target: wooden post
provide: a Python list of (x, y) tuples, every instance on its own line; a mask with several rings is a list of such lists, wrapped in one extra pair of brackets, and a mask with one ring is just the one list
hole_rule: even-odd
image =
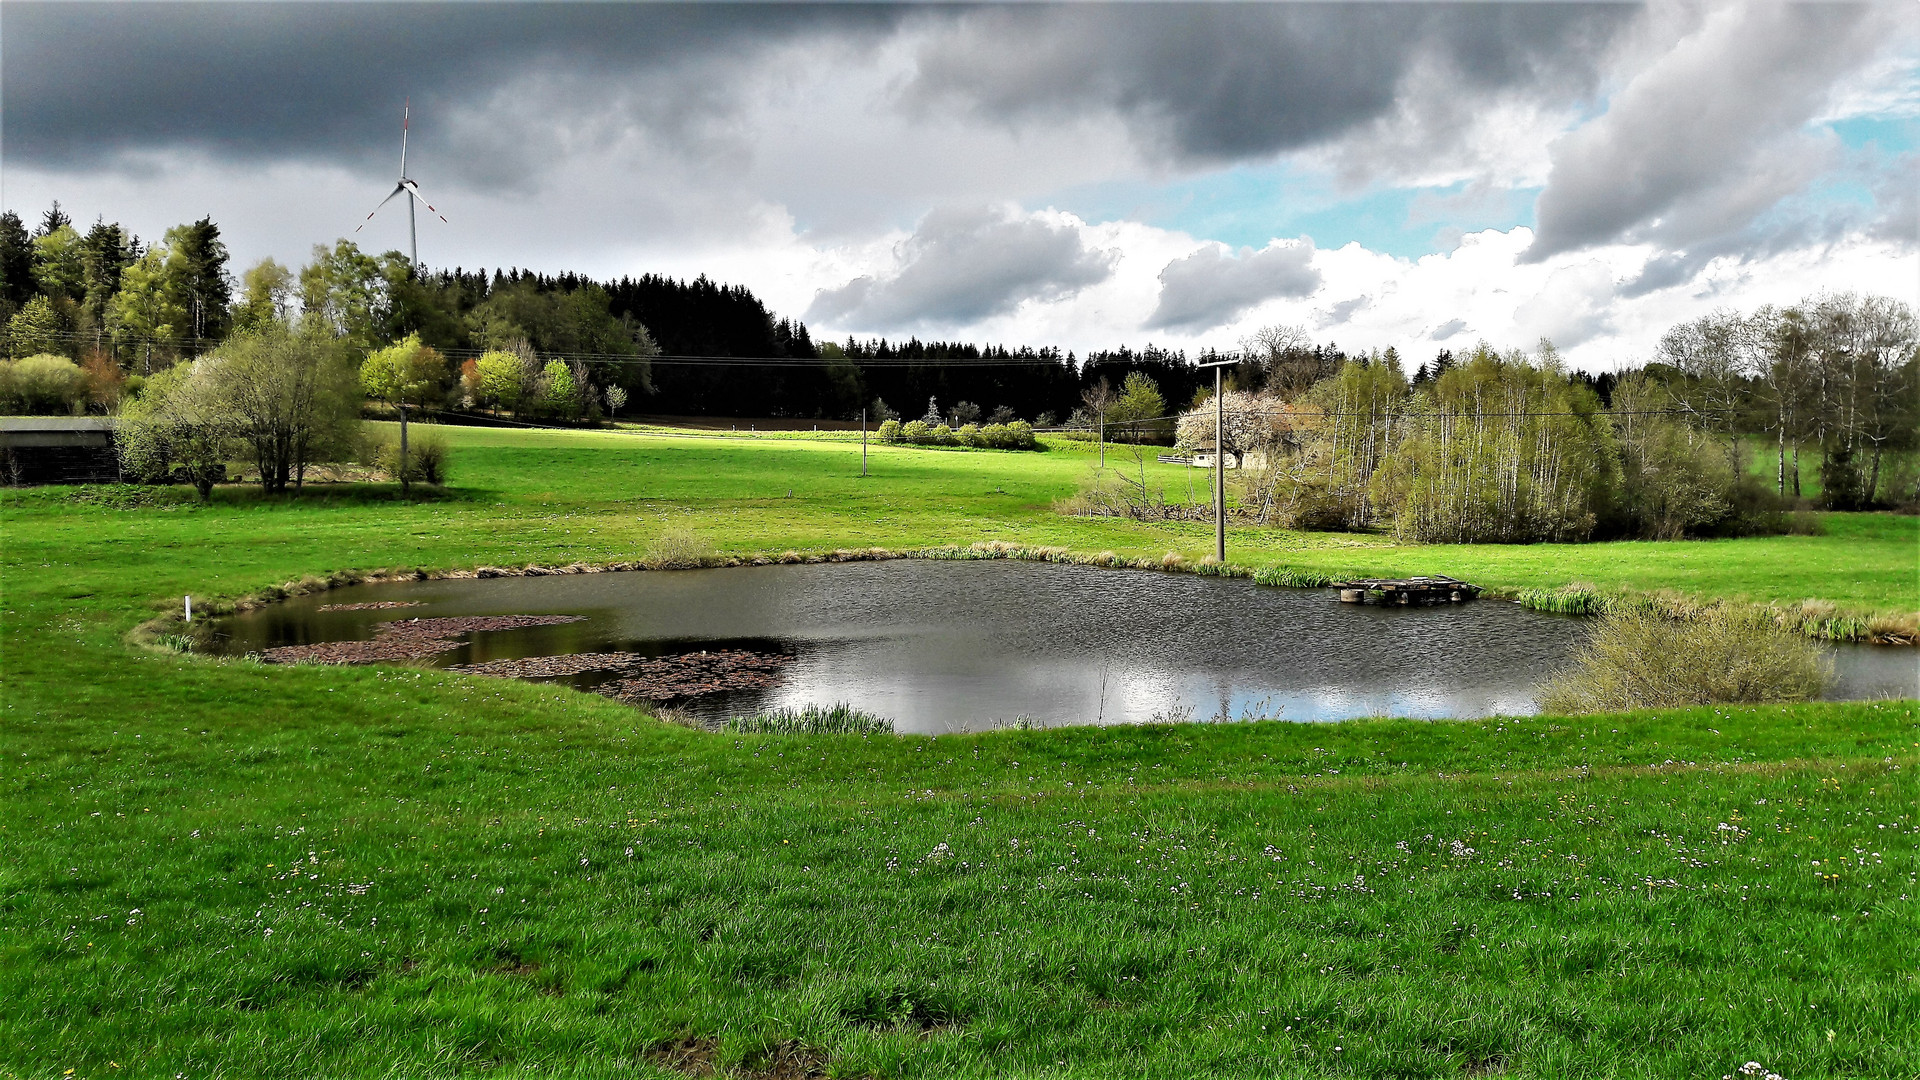
[(403, 496), (409, 492), (408, 467), (408, 424), (407, 405), (403, 402), (399, 404), (400, 418), (399, 463), (400, 480)]
[(1216, 416), (1214, 512), (1215, 510), (1215, 560), (1220, 563), (1225, 563), (1224, 488), (1224, 459), (1225, 453), (1222, 392), (1223, 366), (1215, 366), (1216, 383), (1215, 390)]
[(862, 452), (862, 477), (868, 476), (868, 446), (867, 423), (867, 411), (864, 407), (861, 414)]

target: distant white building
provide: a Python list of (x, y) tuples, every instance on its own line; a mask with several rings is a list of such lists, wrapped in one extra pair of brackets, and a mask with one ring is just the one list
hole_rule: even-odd
[[(1228, 449), (1225, 455), (1225, 468), (1230, 469), (1252, 468), (1258, 469), (1266, 467), (1266, 453), (1262, 450), (1239, 451)], [(1215, 444), (1211, 439), (1194, 446), (1187, 463), (1192, 467), (1197, 468), (1212, 469), (1215, 464)]]

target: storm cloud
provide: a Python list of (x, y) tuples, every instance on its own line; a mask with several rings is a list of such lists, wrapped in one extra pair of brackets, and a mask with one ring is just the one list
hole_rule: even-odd
[[(349, 235), (393, 182), (401, 100), (413, 103), (412, 171), (452, 223), (422, 222), (422, 255), (431, 265), (516, 266), (608, 276), (654, 272), (742, 282), (782, 313), (804, 311), (826, 331), (862, 333), (921, 328), (1084, 349), (1134, 342), (1143, 329), (1176, 348), (1218, 347), (1261, 319), (1338, 324), (1343, 337), (1429, 350), (1449, 326), (1519, 346), (1547, 332), (1607, 361), (1661, 322), (1702, 304), (1780, 302), (1791, 287), (1882, 289), (1914, 253), (1913, 116), (1920, 115), (1920, 10), (1910, 4), (1558, 3), (679, 4), (675, 3), (54, 3), (0, 2), (0, 79), (7, 206), (31, 219), (57, 198), (82, 222), (101, 214), (148, 238), (207, 213), (221, 224), (237, 268), (265, 255), (296, 264), (318, 243)], [(391, 215), (357, 236), (370, 251), (405, 242), (404, 221)]]
[(1109, 277), (1116, 254), (1088, 249), (1073, 224), (1057, 223), (989, 208), (939, 209), (924, 218), (913, 235), (898, 247), (898, 267), (883, 276), (865, 276), (818, 294), (806, 317), (833, 326), (896, 328), (961, 324), (1011, 312), (1024, 302), (1058, 300)]
[[(1554, 149), (1552, 170), (1537, 207), (1539, 226), (1531, 260), (1611, 242), (1651, 240), (1672, 250), (1736, 232), (1811, 182), (1830, 165), (1835, 148), (1805, 127), (1824, 107), (1835, 83), (1872, 51), (1868, 35), (1882, 20), (1867, 6), (1739, 4), (1713, 10), (1614, 96), (1605, 115), (1567, 135)], [(1664, 280), (1676, 264), (1670, 260), (1656, 276)]]
[(1096, 110), (1125, 116), (1142, 142), (1175, 160), (1210, 163), (1251, 159), (1330, 141), (1391, 114), (1416, 69), (1445, 71), (1457, 96), (1521, 87), (1559, 97), (1582, 95), (1591, 89), (1607, 42), (1633, 21), (1635, 9), (1617, 5), (1545, 4), (1433, 5), (1355, 4), (1105, 5), (1016, 6), (967, 11), (951, 32), (931, 37), (920, 52), (920, 77), (910, 91), (920, 103), (953, 102), (1010, 124)]
[(7, 156), (28, 164), (87, 168), (131, 152), (192, 148), (231, 159), (348, 162), (394, 157), (398, 102), (410, 96), (416, 108), (443, 115), (465, 108), (507, 106), (497, 118), (524, 129), (561, 124), (627, 100), (626, 88), (643, 83), (657, 94), (637, 123), (667, 124), (726, 109), (726, 80), (674, 78), (702, 65), (749, 69), (773, 46), (810, 37), (869, 39), (889, 32), (903, 16), (897, 8), (846, 5), (279, 3), (9, 3), (4, 6), (4, 82)]
[(1157, 307), (1146, 323), (1146, 329), (1208, 330), (1231, 322), (1239, 316), (1271, 298), (1308, 296), (1320, 286), (1323, 277), (1311, 265), (1315, 250), (1310, 239), (1293, 242), (1277, 242), (1257, 252), (1247, 248), (1235, 253), (1216, 244), (1169, 263), (1160, 273), (1161, 289)]

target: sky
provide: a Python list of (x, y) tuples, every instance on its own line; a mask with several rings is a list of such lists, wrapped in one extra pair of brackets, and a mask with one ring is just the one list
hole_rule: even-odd
[(0, 10), (0, 202), (32, 223), (54, 198), (83, 226), (102, 216), (151, 239), (182, 221), (213, 217), (241, 269), (266, 256), (299, 267), (315, 245), (346, 237), (371, 250), (406, 250), (407, 218), (399, 199), (364, 221), (399, 176), (402, 103), (412, 102), (407, 171), (448, 220), (419, 214), (419, 256), (429, 267), (517, 267), (615, 277), (652, 272), (741, 283), (824, 339), (913, 336), (1085, 350), (1130, 345), (1231, 349), (1262, 326), (1292, 324), (1349, 350), (1396, 348), (1413, 364), (1484, 341), (1504, 350), (1551, 339), (1572, 364), (1595, 372), (1646, 362), (1665, 328), (1716, 309), (1790, 303), (1822, 291), (1920, 293), (1920, 4), (1241, 3), (944, 5), (609, 3), (7, 3)]

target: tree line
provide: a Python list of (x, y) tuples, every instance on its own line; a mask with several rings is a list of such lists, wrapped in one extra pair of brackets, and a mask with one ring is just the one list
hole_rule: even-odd
[[(653, 274), (602, 281), (572, 273), (416, 268), (398, 251), (375, 255), (346, 240), (316, 247), (308, 264), (295, 270), (267, 258), (235, 274), (219, 227), (209, 218), (178, 226), (151, 243), (101, 219), (82, 233), (57, 202), (31, 231), (15, 212), (0, 213), (0, 328), (9, 365), (0, 386), (7, 408), (112, 411), (126, 391), (175, 363), (209, 353), (234, 333), (312, 316), (328, 327), (343, 347), (364, 355), (412, 338), (449, 360), (441, 407), (491, 409), (537, 419), (590, 419), (610, 413), (609, 391), (627, 412), (667, 415), (869, 419), (916, 416), (929, 398), (943, 403), (951, 427), (1005, 412), (1047, 428), (1070, 420), (1092, 429), (1099, 420), (1084, 398), (1102, 385), (1117, 389), (1134, 372), (1150, 377), (1170, 400), (1186, 402), (1204, 381), (1184, 352), (1153, 347), (1095, 351), (1082, 359), (1054, 348), (878, 338), (817, 343), (801, 321), (778, 317), (746, 287)], [(522, 370), (517, 390), (505, 385), (503, 353), (515, 355)], [(572, 394), (554, 393), (556, 363), (565, 367)]]
[[(1391, 528), (1404, 538), (1428, 542), (1577, 541), (1602, 536), (1672, 537), (1726, 535), (1778, 529), (1806, 491), (1803, 455), (1818, 458), (1819, 505), (1837, 510), (1920, 505), (1920, 340), (1911, 308), (1887, 297), (1832, 294), (1748, 313), (1721, 311), (1678, 325), (1664, 335), (1653, 362), (1599, 378), (1569, 371), (1549, 341), (1530, 353), (1479, 347), (1458, 358), (1446, 352), (1408, 378), (1395, 351), (1345, 358), (1329, 373), (1296, 331), (1266, 335), (1281, 348), (1248, 351), (1265, 371), (1241, 370), (1220, 402), (1227, 454), (1242, 455), (1241, 498), (1246, 511), (1262, 520), (1307, 528)], [(1187, 446), (1213, 446), (1214, 412), (1210, 400), (1180, 417), (1176, 438)]]

